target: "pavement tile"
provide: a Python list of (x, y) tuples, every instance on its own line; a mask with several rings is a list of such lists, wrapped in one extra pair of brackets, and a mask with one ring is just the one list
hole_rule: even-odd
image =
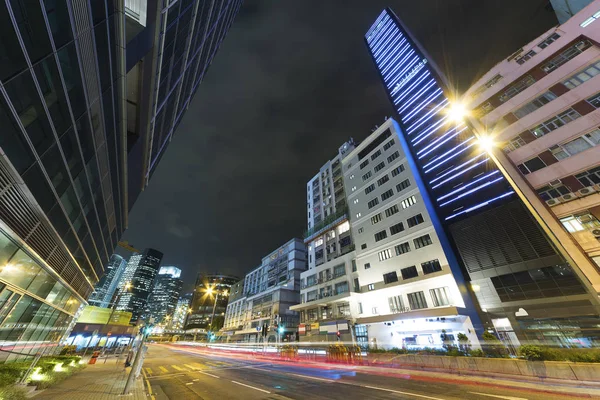
[(145, 389), (142, 375), (135, 381), (131, 395), (127, 396), (122, 396), (121, 394), (124, 388), (130, 368), (124, 369), (122, 360), (118, 363), (114, 360), (109, 360), (105, 365), (102, 360), (97, 364), (93, 365), (89, 365), (83, 370), (73, 375), (57, 385), (43, 391), (34, 397), (37, 400), (50, 400), (54, 399), (67, 400), (113, 400), (117, 398), (125, 398), (135, 400), (146, 400), (148, 397)]

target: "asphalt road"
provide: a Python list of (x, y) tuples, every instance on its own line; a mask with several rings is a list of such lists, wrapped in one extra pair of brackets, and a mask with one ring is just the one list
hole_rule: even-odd
[(365, 399), (456, 400), (472, 399), (477, 400), (503, 399), (508, 400), (545, 400), (564, 399), (565, 396), (522, 390), (501, 388), (424, 380), (408, 376), (388, 376), (351, 369), (341, 369), (333, 365), (327, 368), (318, 368), (290, 362), (286, 363), (247, 359), (216, 353), (197, 352), (193, 349), (180, 348), (161, 345), (150, 345), (144, 365), (144, 372), (157, 400), (212, 399), (218, 400), (239, 399), (249, 400), (258, 399), (340, 399), (344, 400)]

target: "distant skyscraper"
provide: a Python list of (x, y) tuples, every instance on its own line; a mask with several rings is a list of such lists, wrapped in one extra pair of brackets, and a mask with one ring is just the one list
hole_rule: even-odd
[[(492, 300), (493, 308), (485, 308), (481, 314), (484, 323), (493, 325), (510, 347), (518, 346), (521, 341), (545, 343), (570, 342), (572, 337), (588, 337), (593, 340), (598, 337), (595, 333), (588, 335), (589, 315), (596, 314), (598, 297), (578, 266), (567, 261), (569, 255), (561, 250), (546, 227), (539, 224), (539, 220), (516, 195), (515, 190), (478, 140), (472, 127), (466, 122), (443, 74), (394, 13), (386, 8), (365, 35), (365, 41), (391, 101), (398, 113), (399, 140), (405, 140), (421, 178), (416, 180), (420, 190), (431, 196), (430, 214), (440, 216), (433, 223), (453, 271), (464, 270), (471, 285), (461, 285), (461, 291), (472, 291), (481, 305)], [(531, 80), (541, 76), (532, 71), (530, 75), (524, 75), (521, 82), (505, 92), (499, 102), (507, 101), (531, 84)], [(556, 62), (564, 63), (568, 55)], [(569, 325), (568, 332), (561, 327)]]
[[(143, 253), (131, 256), (124, 273), (120, 280), (118, 290), (122, 292), (116, 306), (116, 310), (123, 310), (132, 312), (132, 322), (137, 321), (143, 314), (150, 294), (154, 285), (155, 279), (158, 272), (163, 255), (161, 252), (153, 249), (145, 249)], [(127, 283), (131, 283), (131, 288), (125, 289)]]
[(156, 324), (165, 322), (169, 322), (166, 318), (168, 315), (168, 319), (173, 318), (183, 284), (183, 282), (180, 278), (181, 272), (179, 268), (172, 266), (161, 267), (156, 278), (153, 290), (148, 299), (146, 315), (153, 318)]
[(88, 300), (91, 306), (92, 305), (105, 308), (112, 306), (111, 302), (112, 302), (122, 276), (125, 271), (127, 263), (123, 257), (113, 254), (105, 270), (105, 273), (96, 286), (94, 291)]
[(178, 299), (175, 311), (169, 325), (169, 329), (175, 329), (179, 330), (184, 328), (185, 322), (189, 313), (189, 310), (192, 299), (193, 293), (186, 293)]

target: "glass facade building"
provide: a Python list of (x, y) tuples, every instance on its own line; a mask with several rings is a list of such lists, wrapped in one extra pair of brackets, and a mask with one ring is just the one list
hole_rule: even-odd
[(112, 306), (113, 297), (115, 296), (118, 286), (122, 276), (125, 271), (127, 263), (125, 259), (119, 255), (113, 254), (111, 257), (104, 274), (96, 286), (94, 291), (88, 300), (90, 305), (107, 308)]
[(154, 287), (149, 297), (147, 305), (146, 314), (149, 317), (154, 318), (154, 323), (159, 324), (166, 323), (175, 316), (174, 314), (178, 304), (178, 300), (183, 286), (183, 282), (180, 278), (181, 273), (181, 269), (171, 266), (161, 267), (158, 273)]
[[(206, 329), (209, 327), (214, 310), (216, 316), (224, 315), (227, 308), (231, 286), (238, 282), (240, 279), (233, 276), (213, 274), (199, 274), (197, 278), (190, 307), (191, 311), (187, 318), (185, 329)], [(212, 293), (209, 293), (209, 289), (212, 289)], [(218, 298), (215, 294), (219, 293)]]
[[(134, 323), (143, 316), (150, 295), (154, 286), (157, 274), (159, 270), (163, 255), (161, 252), (153, 249), (145, 249), (143, 253), (131, 256), (129, 261), (118, 285), (119, 297), (114, 309), (132, 312), (132, 317), (131, 322)], [(131, 288), (125, 288), (129, 282)]]
[[(127, 226), (129, 210), (148, 181), (151, 168), (155, 167), (241, 5), (241, 1), (184, 0), (180, 1), (46, 0), (38, 1), (13, 0), (0, 4), (0, 127), (0, 220), (3, 237), (31, 258), (29, 276), (46, 274), (69, 293), (65, 298), (71, 305), (85, 302), (102, 276), (119, 239)], [(52, 330), (70, 326), (74, 311), (45, 292), (47, 286), (11, 281), (12, 260), (9, 246), (0, 266), (0, 285), (6, 300), (0, 320), (0, 332), (13, 332), (0, 338), (0, 349), (25, 341), (56, 343), (58, 335), (35, 335), (26, 328), (31, 324)], [(135, 276), (139, 282), (148, 281), (150, 291), (154, 272), (148, 270), (147, 277)], [(26, 311), (18, 321), (14, 321), (22, 307)], [(25, 327), (24, 331), (13, 330), (14, 326)]]
[(598, 300), (575, 266), (569, 265), (522, 202), (517, 197), (513, 189), (485, 150), (479, 145), (471, 127), (461, 119), (455, 119), (454, 96), (442, 72), (392, 11), (385, 8), (365, 35), (365, 42), (390, 99), (397, 112), (402, 140), (406, 141), (427, 192), (432, 200), (432, 211), (440, 218), (438, 229), (448, 240), (448, 249), (453, 251), (466, 279), (471, 284), (464, 287), (472, 293), (475, 307), (479, 303), (494, 304), (480, 311), (483, 322), (513, 349), (523, 340), (568, 346), (592, 342), (600, 337), (600, 331), (588, 328), (597, 322)]

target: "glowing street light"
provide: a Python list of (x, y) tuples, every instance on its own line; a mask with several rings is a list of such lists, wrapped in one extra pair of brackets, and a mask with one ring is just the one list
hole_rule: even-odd
[(480, 135), (478, 139), (478, 144), (481, 148), (487, 152), (489, 152), (495, 147), (495, 143), (493, 139), (490, 135)]
[(456, 102), (451, 104), (448, 113), (449, 118), (455, 122), (463, 122), (463, 121), (467, 115), (467, 110), (464, 104), (458, 101)]

